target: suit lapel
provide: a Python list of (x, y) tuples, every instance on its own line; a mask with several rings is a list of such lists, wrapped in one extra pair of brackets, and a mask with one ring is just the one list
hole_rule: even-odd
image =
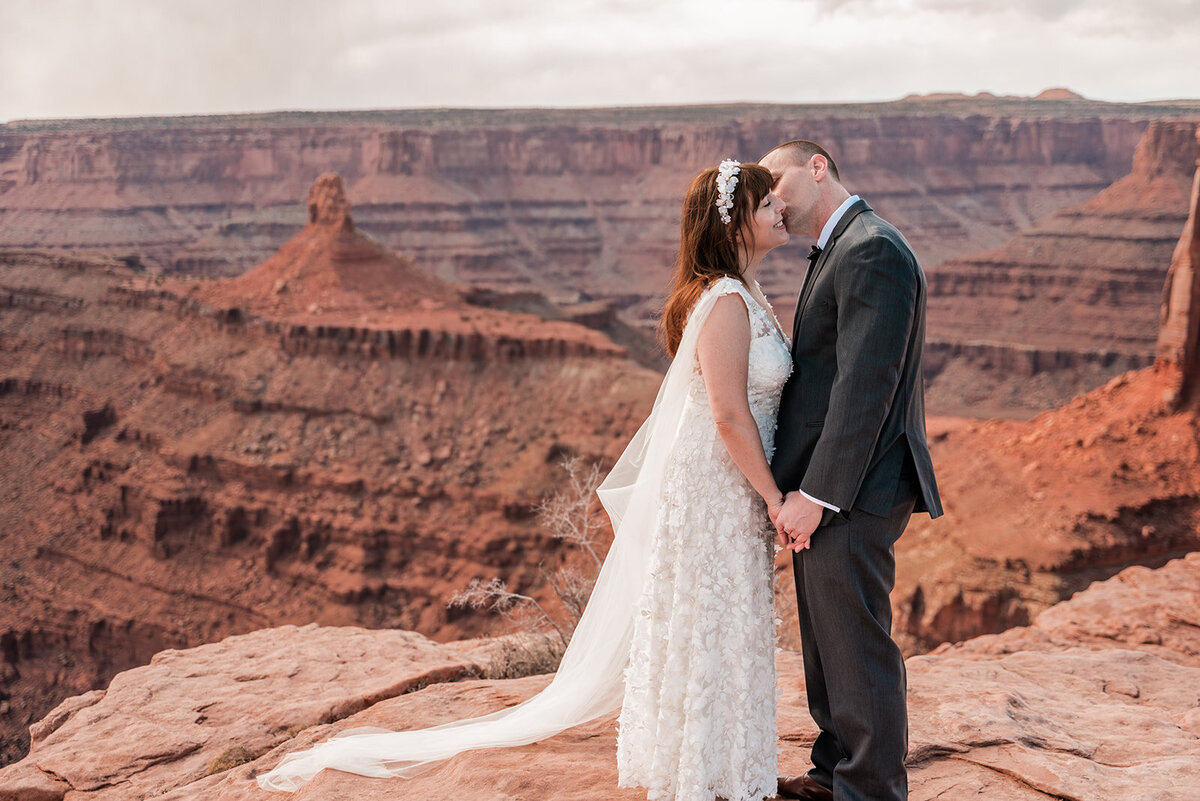
[(873, 210), (865, 201), (860, 199), (848, 208), (833, 230), (825, 247), (815, 262), (810, 267), (806, 275), (796, 307), (793, 329), (793, 343), (797, 342), (801, 317), (810, 299), (817, 278), (827, 262), (839, 239), (854, 218), (863, 212)]

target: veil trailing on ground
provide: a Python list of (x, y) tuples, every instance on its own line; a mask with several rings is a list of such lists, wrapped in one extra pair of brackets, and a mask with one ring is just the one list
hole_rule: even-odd
[(637, 605), (647, 573), (664, 472), (678, 433), (694, 365), (698, 335), (720, 292), (705, 292), (691, 312), (674, 359), (663, 380), (652, 411), (597, 491), (616, 533), (584, 611), (551, 683), (536, 695), (519, 704), (485, 715), (418, 730), (397, 732), (375, 727), (350, 728), (311, 748), (287, 754), (274, 769), (257, 777), (260, 788), (293, 792), (326, 767), (372, 777), (411, 777), (466, 750), (529, 744), (619, 709), (623, 700), (624, 679)]

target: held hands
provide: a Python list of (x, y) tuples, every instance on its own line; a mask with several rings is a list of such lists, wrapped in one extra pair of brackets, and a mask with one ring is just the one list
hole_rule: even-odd
[[(778, 519), (779, 515), (783, 508), (784, 500), (782, 493), (779, 493), (773, 498), (766, 500), (768, 514), (770, 521), (777, 531), (779, 530)], [(787, 543), (781, 542), (782, 546)]]
[(796, 553), (810, 547), (812, 534), (820, 523), (823, 512), (823, 507), (805, 497), (797, 490), (786, 495), (781, 506), (775, 507), (775, 512), (768, 504), (768, 511), (779, 535), (780, 544)]

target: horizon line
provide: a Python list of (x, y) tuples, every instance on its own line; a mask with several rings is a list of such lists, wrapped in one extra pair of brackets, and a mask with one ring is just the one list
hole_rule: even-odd
[(1043, 98), (1037, 95), (996, 94), (985, 90), (972, 94), (957, 92), (912, 93), (888, 99), (803, 102), (745, 100), (698, 103), (649, 103), (578, 105), (422, 105), (389, 107), (299, 108), (201, 112), (63, 116), (43, 117), (19, 117), (0, 119), (0, 127), (19, 123), (67, 123), (117, 121), (196, 119), (238, 117), (261, 117), (283, 115), (420, 112), (444, 113), (465, 112), (546, 112), (695, 109), (750, 108), (805, 108), (885, 105), (904, 103), (951, 103), (967, 101), (1029, 103), (1040, 105), (1064, 105), (1081, 104), (1121, 106), (1200, 105), (1200, 98), (1161, 98), (1137, 101), (1096, 99), (1079, 95), (1063, 98)]

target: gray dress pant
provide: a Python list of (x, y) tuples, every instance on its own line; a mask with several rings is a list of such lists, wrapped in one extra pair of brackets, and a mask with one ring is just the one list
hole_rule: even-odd
[(809, 711), (821, 730), (812, 750), (811, 778), (834, 791), (836, 801), (900, 801), (907, 798), (907, 775), (904, 763), (908, 748), (905, 665), (900, 650), (891, 636), (892, 615), (889, 595), (895, 583), (894, 543), (903, 532), (912, 513), (918, 491), (913, 477), (903, 476), (889, 518), (854, 510), (848, 520), (839, 516), (815, 530), (810, 548), (792, 555)]

